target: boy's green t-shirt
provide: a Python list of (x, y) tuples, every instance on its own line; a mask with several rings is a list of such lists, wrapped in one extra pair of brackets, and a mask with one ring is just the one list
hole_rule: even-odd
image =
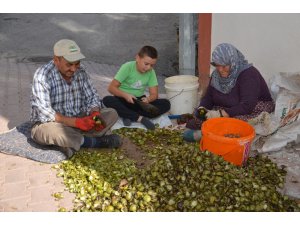
[(115, 79), (119, 81), (121, 84), (119, 88), (120, 90), (133, 95), (137, 97), (143, 96), (147, 87), (153, 87), (158, 85), (158, 83), (155, 71), (152, 69), (144, 73), (140, 73), (136, 68), (136, 61), (131, 61), (122, 65), (115, 77)]

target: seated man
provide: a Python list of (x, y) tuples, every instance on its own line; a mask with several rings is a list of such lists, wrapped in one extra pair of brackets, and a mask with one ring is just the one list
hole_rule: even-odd
[(63, 39), (54, 44), (54, 59), (37, 69), (33, 78), (31, 100), (31, 121), (35, 123), (32, 128), (31, 135), (32, 139), (36, 142), (43, 145), (54, 145), (78, 151), (80, 147), (101, 148), (115, 148), (121, 146), (121, 138), (114, 134), (104, 136), (115, 123), (118, 118), (117, 112), (113, 109), (101, 109), (101, 105), (100, 98), (89, 77), (85, 70), (80, 64), (80, 60), (85, 58), (77, 44), (71, 40)]
[[(154, 130), (155, 126), (148, 118), (154, 118), (170, 110), (170, 102), (166, 99), (158, 99), (158, 83), (155, 71), (154, 71), (153, 67), (156, 63), (157, 59), (157, 52), (155, 48), (150, 46), (143, 46), (136, 56), (136, 60), (128, 62), (122, 65), (115, 77), (109, 85), (108, 91), (115, 96), (107, 96), (103, 98), (103, 102), (106, 107), (115, 108), (119, 116), (123, 118), (123, 122), (125, 126), (130, 126), (132, 121), (142, 123), (147, 129)], [(149, 96), (145, 96), (145, 89), (149, 86)]]

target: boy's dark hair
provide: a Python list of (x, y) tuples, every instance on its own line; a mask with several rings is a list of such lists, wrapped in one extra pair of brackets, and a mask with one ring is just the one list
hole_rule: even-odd
[(143, 46), (139, 51), (138, 53), (139, 57), (144, 57), (145, 55), (148, 56), (153, 59), (157, 59), (158, 55), (157, 51), (154, 47), (150, 46)]

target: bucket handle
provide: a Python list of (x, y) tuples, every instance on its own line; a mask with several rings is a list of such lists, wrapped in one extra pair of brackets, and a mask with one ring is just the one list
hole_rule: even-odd
[[(183, 92), (186, 91), (192, 90), (200, 85), (196, 84), (198, 85), (190, 87), (183, 89), (181, 89), (181, 91), (175, 95), (167, 99), (170, 100), (179, 95)], [(167, 87), (167, 85), (165, 85), (165, 88), (171, 89), (172, 91), (172, 88)], [(176, 90), (177, 92), (177, 89)]]
[(169, 100), (170, 100), (179, 95), (185, 90), (183, 88), (180, 92), (173, 96), (168, 99)]

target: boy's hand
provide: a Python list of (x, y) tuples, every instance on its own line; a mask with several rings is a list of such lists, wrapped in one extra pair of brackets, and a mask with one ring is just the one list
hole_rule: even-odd
[(142, 100), (141, 101), (145, 103), (150, 103), (148, 97), (144, 97), (140, 99)]
[(94, 128), (95, 124), (95, 121), (89, 116), (85, 116), (87, 117), (77, 118), (76, 117), (75, 123), (75, 127), (80, 129), (84, 131), (88, 131)]
[(134, 99), (136, 99), (136, 97), (130, 94), (126, 93), (124, 97), (125, 100), (130, 103), (134, 104)]

